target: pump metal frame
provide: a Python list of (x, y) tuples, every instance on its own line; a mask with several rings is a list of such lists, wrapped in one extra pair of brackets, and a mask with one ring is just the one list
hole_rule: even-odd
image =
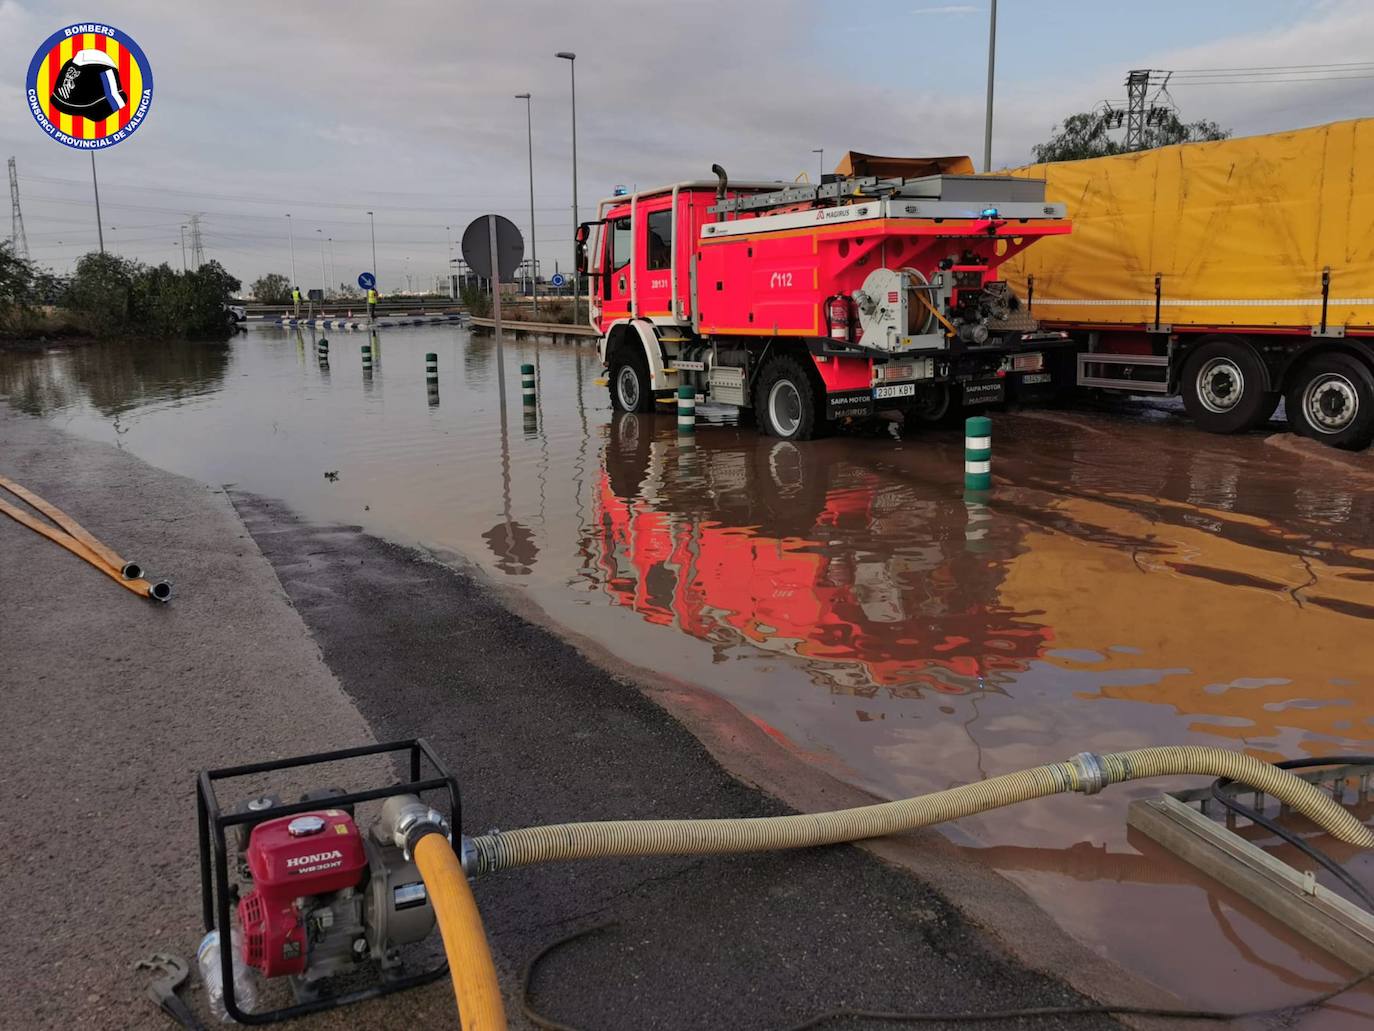
[[(197, 776), (197, 810), (203, 922), (206, 932), (217, 929), (221, 932), (220, 959), (225, 1008), (230, 1017), (242, 1024), (257, 1025), (273, 1023), (369, 999), (435, 981), (449, 972), (446, 959), (430, 970), (394, 979), (386, 979), (368, 988), (266, 1011), (249, 1013), (240, 1009), (234, 994), (228, 856), (225, 829), (327, 807), (340, 807), (402, 795), (446, 791), (449, 805), (449, 823), (456, 840), (461, 834), (461, 800), (456, 780), (423, 737), (202, 771)], [(409, 781), (331, 797), (325, 803), (318, 799), (289, 803), (253, 812), (222, 813), (213, 785), (218, 781), (351, 759), (400, 752), (409, 752)], [(436, 775), (421, 779), (426, 761)]]

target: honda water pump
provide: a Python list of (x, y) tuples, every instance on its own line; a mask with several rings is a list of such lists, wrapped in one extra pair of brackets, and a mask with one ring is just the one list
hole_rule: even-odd
[[(231, 903), (241, 950), (237, 959), (228, 948), (222, 950), (225, 1009), (243, 1023), (266, 1023), (424, 983), (445, 974), (445, 964), (413, 972), (405, 947), (426, 939), (435, 929), (435, 914), (424, 883), (406, 847), (406, 830), (419, 819), (447, 828), (456, 826), (460, 810), (456, 783), (422, 740), (414, 740), (204, 772), (198, 783), (203, 908), (206, 930), (221, 930), (220, 941), (230, 942)], [(337, 788), (312, 789), (295, 802), (286, 802), (276, 793), (264, 793), (239, 802), (227, 813), (221, 811), (214, 789), (219, 781), (399, 751), (410, 751), (411, 780), (386, 787), (350, 793)], [(284, 1008), (246, 1013), (233, 996), (231, 962), (257, 970), (265, 978), (287, 978), (296, 1002)], [(330, 991), (328, 979), (345, 974), (368, 974), (372, 986), (360, 989), (352, 976), (347, 991)], [(358, 823), (357, 805), (381, 800), (380, 813), (365, 833)], [(430, 792), (446, 795), (447, 816), (420, 799)], [(427, 780), (420, 777), (426, 760), (436, 773)], [(231, 842), (235, 877), (230, 876)]]

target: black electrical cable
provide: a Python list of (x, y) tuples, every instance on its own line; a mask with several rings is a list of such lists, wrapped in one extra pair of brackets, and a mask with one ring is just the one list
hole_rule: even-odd
[[(1296, 1002), (1258, 1010), (1236, 1012), (1200, 1009), (1171, 1008), (1105, 1004), (1082, 1006), (1033, 1007), (981, 1012), (926, 1013), (853, 1009), (835, 1009), (778, 1031), (807, 1031), (835, 1021), (864, 1019), (896, 1023), (968, 1023), (1061, 1017), (1112, 1016), (1135, 1016), (1220, 1022), (1290, 1014), (1318, 1007), (1374, 978), (1374, 971), (1366, 971), (1327, 991)], [(538, 965), (555, 951), (578, 939), (614, 927), (616, 923), (606, 923), (571, 933), (548, 944), (531, 959), (523, 972), (521, 996), (523, 1013), (533, 1024), (548, 1031), (584, 1031), (579, 1027), (546, 1017), (535, 1008), (530, 997), (530, 986)]]
[[(1264, 828), (1299, 850), (1328, 870), (1357, 897), (1368, 910), (1374, 913), (1374, 895), (1340, 863), (1315, 846), (1262, 813), (1243, 804), (1224, 790), (1233, 782), (1221, 777), (1212, 784), (1212, 797), (1225, 808)], [(1274, 764), (1279, 768), (1288, 770), (1337, 765), (1374, 765), (1374, 756), (1358, 755), (1339, 755), (1285, 760)]]

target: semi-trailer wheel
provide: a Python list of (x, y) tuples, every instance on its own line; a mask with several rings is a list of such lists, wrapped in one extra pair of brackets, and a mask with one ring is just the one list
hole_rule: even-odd
[(809, 373), (799, 360), (781, 354), (769, 360), (761, 370), (755, 392), (755, 408), (760, 428), (769, 435), (786, 440), (808, 440), (820, 434), (825, 422), (820, 415), (817, 393)]
[(1269, 418), (1277, 406), (1278, 394), (1265, 389), (1265, 372), (1261, 358), (1251, 347), (1237, 340), (1225, 337), (1204, 339), (1184, 364), (1181, 391), (1186, 410), (1200, 428), (1212, 433), (1236, 433), (1254, 428)]
[(1289, 386), (1286, 409), (1291, 428), (1302, 435), (1345, 450), (1362, 450), (1374, 440), (1374, 373), (1358, 358), (1339, 352), (1318, 353), (1302, 365)]
[(916, 402), (903, 410), (903, 431), (913, 431), (919, 427), (946, 427), (956, 425), (963, 414), (958, 385), (946, 382), (919, 387)]
[(613, 408), (618, 411), (645, 414), (654, 412), (655, 406), (655, 397), (653, 392), (646, 357), (635, 348), (622, 346), (613, 353), (609, 371), (609, 386)]

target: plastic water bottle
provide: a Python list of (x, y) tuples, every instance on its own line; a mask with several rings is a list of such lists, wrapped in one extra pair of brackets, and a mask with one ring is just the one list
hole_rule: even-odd
[[(197, 950), (197, 963), (201, 978), (206, 990), (210, 1009), (215, 1018), (224, 1023), (233, 1022), (225, 1007), (220, 953), (221, 943), (219, 930), (213, 930), (204, 937)], [(235, 1001), (240, 1010), (251, 1013), (257, 1006), (257, 987), (252, 970), (242, 962), (242, 938), (239, 930), (235, 927), (231, 932), (231, 947), (233, 951), (234, 993)]]

